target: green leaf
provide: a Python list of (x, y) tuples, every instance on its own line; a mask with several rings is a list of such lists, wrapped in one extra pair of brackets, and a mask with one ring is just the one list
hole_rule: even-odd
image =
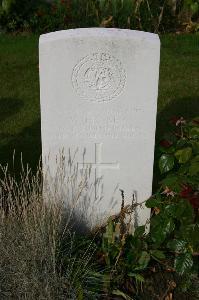
[(193, 265), (193, 259), (191, 254), (190, 253), (187, 253), (179, 255), (175, 258), (174, 264), (174, 267), (177, 273), (180, 273), (178, 274), (182, 275), (189, 271)]
[(190, 7), (193, 14), (197, 13), (199, 9), (199, 4), (197, 2), (193, 2), (195, 3), (192, 3)]
[(199, 142), (195, 140), (192, 140), (191, 143), (193, 150), (193, 151), (195, 154), (199, 154)]
[(171, 154), (175, 152), (175, 150), (176, 150), (174, 146), (171, 146), (167, 148), (160, 146), (159, 147), (160, 152), (165, 153)]
[(126, 244), (128, 243), (129, 245), (127, 250), (130, 250), (130, 253), (132, 253), (131, 249), (132, 250), (138, 250), (139, 252), (138, 248), (139, 250), (142, 246), (142, 242), (140, 238), (134, 235), (130, 235), (126, 237)]
[(162, 225), (162, 230), (167, 234), (169, 234), (174, 230), (175, 226), (175, 225), (172, 219), (165, 219), (163, 224)]
[[(175, 225), (172, 219), (163, 219), (165, 220), (161, 220), (158, 224), (157, 223), (154, 229), (151, 225), (151, 237), (154, 243), (159, 244), (161, 244), (165, 239), (167, 235), (168, 234), (169, 234), (174, 230), (175, 226)], [(156, 218), (155, 216), (154, 220)]]
[(182, 138), (181, 138), (177, 141), (176, 145), (177, 149), (183, 148), (187, 143), (187, 140)]
[(150, 208), (159, 207), (161, 204), (160, 200), (153, 198), (151, 198), (147, 200), (145, 204), (147, 208)]
[(179, 177), (173, 174), (169, 174), (171, 175), (167, 175), (167, 177), (162, 180), (161, 183), (164, 189), (167, 187), (171, 189), (173, 191), (178, 193), (179, 191), (180, 193), (181, 188), (179, 180)]
[(175, 218), (176, 216), (177, 207), (178, 205), (174, 203), (173, 203), (166, 205), (164, 209), (164, 213), (168, 216), (170, 217), (171, 216)]
[(10, 11), (13, 5), (13, 3), (14, 5), (16, 1), (14, 0), (2, 0), (2, 4), (0, 5), (2, 5), (2, 9), (8, 14)]
[(190, 167), (190, 162), (186, 162), (188, 163), (181, 164), (179, 169), (178, 170), (178, 174), (182, 175), (186, 175), (188, 173), (189, 165)]
[(191, 224), (193, 225), (191, 229), (190, 227), (189, 233), (190, 231), (189, 237), (190, 243), (193, 249), (193, 251), (198, 251), (199, 247), (199, 238), (198, 240), (199, 234), (199, 224)]
[(188, 224), (182, 224), (184, 225), (180, 227), (180, 233), (184, 240), (188, 240), (186, 241), (196, 250), (194, 251), (198, 251), (199, 247), (199, 238), (198, 240), (199, 232), (199, 224), (192, 224), (186, 225)]
[(191, 163), (198, 162), (199, 162), (199, 155), (196, 155), (191, 161)]
[(193, 127), (192, 129), (191, 127), (190, 133), (190, 137), (194, 139), (199, 139), (199, 127)]
[(161, 260), (165, 259), (165, 256), (163, 251), (157, 250), (151, 250), (150, 252), (151, 256), (155, 259)]
[(144, 225), (142, 226), (138, 226), (135, 230), (134, 234), (136, 237), (140, 237), (143, 236), (144, 232), (145, 234), (145, 226)]
[(188, 224), (193, 221), (193, 209), (190, 203), (185, 199), (180, 199), (180, 201), (178, 203), (176, 211), (176, 218), (179, 220), (181, 224)]
[(159, 167), (162, 174), (167, 172), (171, 170), (174, 166), (174, 157), (172, 155), (168, 154), (164, 154), (160, 157), (159, 162)]
[(191, 158), (192, 154), (192, 149), (191, 147), (187, 147), (176, 151), (175, 155), (179, 163), (183, 164), (185, 163)]
[(187, 242), (183, 240), (179, 240), (176, 239), (172, 240), (167, 243), (167, 247), (173, 251), (178, 252), (182, 252), (186, 251), (186, 248)]
[(199, 172), (199, 162), (196, 162), (192, 164), (191, 165), (189, 168), (189, 174), (190, 176), (194, 176), (198, 174)]
[(151, 231), (151, 236), (152, 240), (154, 243), (159, 245), (160, 244), (165, 240), (166, 236), (165, 232), (162, 231), (160, 227), (157, 227), (152, 230)]
[(147, 267), (150, 260), (150, 254), (148, 252), (144, 251), (143, 252), (142, 250), (141, 255), (138, 261), (138, 262), (140, 266), (140, 267), (137, 268), (139, 269), (145, 269)]

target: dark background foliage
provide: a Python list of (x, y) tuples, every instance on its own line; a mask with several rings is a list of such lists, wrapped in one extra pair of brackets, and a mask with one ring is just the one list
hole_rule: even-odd
[(57, 0), (52, 1), (38, 0), (2, 0), (0, 6), (0, 26), (2, 31), (29, 31), (43, 33), (63, 29), (67, 29), (77, 27), (92, 27), (96, 26), (109, 27), (115, 27), (136, 29), (153, 32), (172, 32), (184, 29), (190, 31), (196, 31), (199, 29), (197, 20), (199, 15), (199, 0), (193, 0), (124, 0)]

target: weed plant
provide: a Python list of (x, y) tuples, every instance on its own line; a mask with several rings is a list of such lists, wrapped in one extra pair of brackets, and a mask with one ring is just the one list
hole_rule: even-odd
[[(92, 257), (94, 249), (91, 241), (85, 237), (81, 240), (71, 229), (72, 212), (86, 186), (86, 181), (84, 175), (78, 183), (75, 173), (71, 173), (67, 185), (68, 195), (73, 195), (73, 199), (71, 199), (75, 206), (66, 212), (66, 208), (57, 190), (51, 182), (51, 189), (45, 189), (45, 197), (43, 197), (44, 189), (44, 181), (41, 167), (37, 170), (36, 174), (32, 174), (29, 168), (22, 167), (21, 179), (18, 181), (8, 173), (7, 167), (2, 168), (5, 177), (0, 182), (0, 282), (0, 299), (85, 299), (97, 299), (96, 281), (99, 287), (99, 275), (96, 277), (93, 271)], [(76, 194), (69, 191), (74, 189), (75, 181), (77, 183), (76, 190)]]

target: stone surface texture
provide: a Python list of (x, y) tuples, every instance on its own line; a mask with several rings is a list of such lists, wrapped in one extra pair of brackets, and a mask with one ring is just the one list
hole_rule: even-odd
[[(144, 201), (151, 195), (153, 167), (155, 134), (159, 71), (160, 43), (158, 35), (150, 33), (121, 29), (87, 28), (61, 31), (41, 35), (39, 45), (40, 75), (40, 86), (42, 137), (42, 151), (43, 161), (49, 156), (48, 166), (51, 172), (55, 171), (55, 157), (63, 148), (67, 154), (69, 147), (71, 152), (78, 151), (75, 158), (80, 170), (91, 166), (91, 178), (93, 182), (101, 178), (101, 182), (96, 186), (93, 198), (95, 205), (94, 213), (99, 222), (103, 217), (119, 212), (121, 202), (121, 195), (119, 189), (125, 190), (125, 204), (131, 204), (133, 191), (136, 191), (138, 203)], [(147, 208), (137, 210), (138, 224), (143, 224), (149, 218), (150, 212)]]

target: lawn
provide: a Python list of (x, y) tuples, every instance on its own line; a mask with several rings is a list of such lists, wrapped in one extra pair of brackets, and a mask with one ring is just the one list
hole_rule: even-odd
[[(39, 78), (38, 55), (38, 36), (33, 35), (21, 36), (12, 36), (0, 34), (0, 41), (0, 108), (0, 163), (5, 164), (8, 162), (11, 168), (13, 168), (13, 152), (15, 149), (15, 168), (17, 171), (21, 158), (21, 152), (23, 157), (23, 161), (30, 164), (34, 168), (38, 161), (41, 154), (40, 115), (39, 98)], [(199, 35), (188, 34), (190, 35), (165, 35), (161, 36), (161, 54), (160, 77), (158, 105), (157, 128), (156, 140), (158, 140), (167, 129), (167, 121), (174, 115), (188, 117), (193, 117), (199, 114)]]

